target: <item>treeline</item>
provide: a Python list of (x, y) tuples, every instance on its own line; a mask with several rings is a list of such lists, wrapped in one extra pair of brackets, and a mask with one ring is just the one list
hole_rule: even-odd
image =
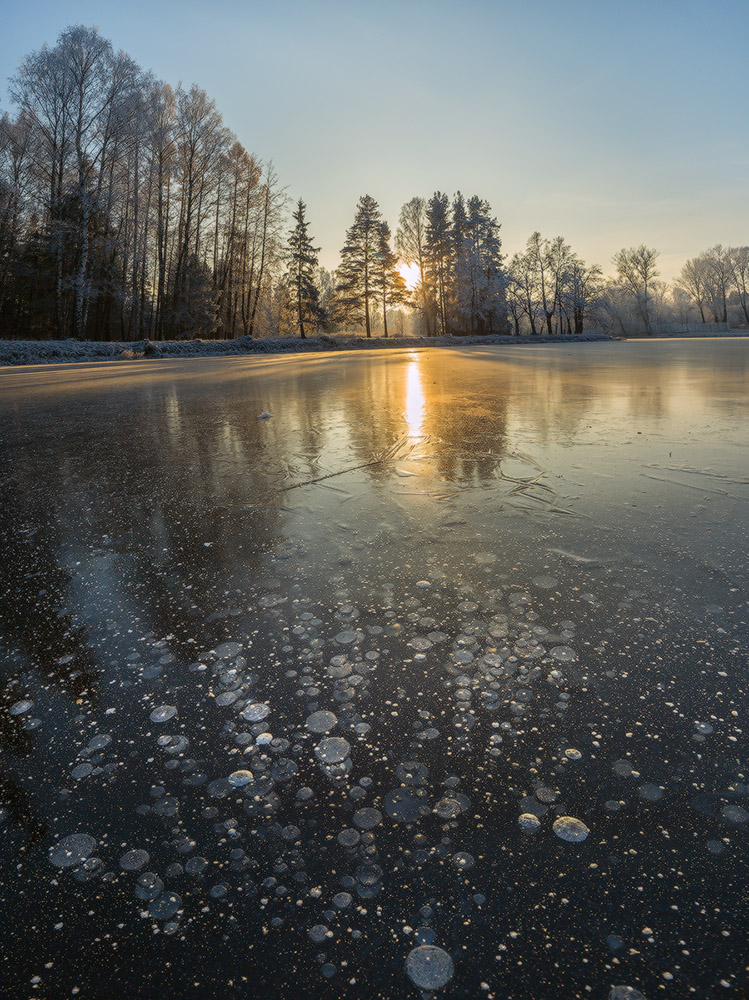
[(627, 336), (690, 323), (749, 324), (749, 247), (714, 247), (687, 262), (672, 287), (660, 280), (657, 250), (644, 246), (622, 249), (613, 257), (614, 274), (606, 278), (600, 266), (583, 261), (562, 236), (546, 238), (536, 231), (511, 259), (503, 254), (499, 223), (485, 199), (435, 192), (430, 198), (414, 197), (402, 207), (394, 238), (373, 197), (360, 197), (335, 273), (322, 269), (301, 199), (289, 219), (288, 199), (272, 167), (247, 151), (224, 123), (215, 103), (198, 86), (173, 88), (144, 71), (92, 28), (77, 26), (63, 31), (55, 45), (28, 55), (11, 81), (10, 91), (18, 113), (0, 115), (0, 337), (124, 340), (293, 335), (339, 330), (361, 330), (368, 334), (579, 334), (591, 328)]
[(172, 338), (199, 333), (226, 337), (255, 334), (261, 326), (263, 303), (268, 299), (281, 248), (285, 198), (271, 165), (264, 165), (244, 149), (224, 123), (213, 101), (197, 86), (175, 89), (146, 73), (92, 28), (75, 26), (62, 33), (55, 46), (28, 55), (11, 81), (11, 94), (19, 112), (13, 120), (6, 113), (0, 121), (0, 323), (4, 335), (104, 339)]

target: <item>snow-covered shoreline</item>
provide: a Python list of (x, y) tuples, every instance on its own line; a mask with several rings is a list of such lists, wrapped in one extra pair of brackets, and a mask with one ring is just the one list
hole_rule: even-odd
[(217, 357), (310, 352), (328, 352), (363, 349), (399, 349), (421, 347), (460, 347), (468, 345), (514, 344), (523, 346), (550, 343), (573, 343), (611, 340), (606, 336), (591, 333), (571, 336), (497, 336), (410, 338), (319, 337), (306, 339), (286, 338), (254, 340), (246, 338), (224, 341), (197, 340), (154, 342), (146, 340), (131, 342), (106, 342), (69, 340), (27, 341), (0, 340), (0, 366), (35, 365), (60, 363), (130, 361), (142, 359), (181, 359), (197, 357)]

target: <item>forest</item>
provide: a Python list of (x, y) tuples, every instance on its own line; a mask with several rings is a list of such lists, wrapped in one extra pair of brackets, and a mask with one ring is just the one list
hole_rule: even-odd
[(547, 238), (534, 231), (520, 253), (506, 255), (493, 207), (481, 196), (443, 193), (413, 197), (402, 206), (394, 234), (371, 194), (358, 199), (335, 272), (322, 268), (304, 200), (291, 200), (273, 166), (245, 148), (224, 121), (213, 100), (198, 85), (171, 87), (140, 67), (92, 27), (71, 26), (55, 42), (25, 56), (9, 84), (14, 110), (0, 115), (0, 335), (4, 338), (114, 340), (304, 336), (314, 332), (357, 331), (370, 335), (579, 334), (590, 328), (620, 335), (651, 333), (688, 324), (749, 325), (749, 247), (714, 246), (686, 262), (671, 286), (659, 278), (658, 250), (644, 245), (620, 249), (612, 258), (612, 274), (582, 260), (562, 236)]

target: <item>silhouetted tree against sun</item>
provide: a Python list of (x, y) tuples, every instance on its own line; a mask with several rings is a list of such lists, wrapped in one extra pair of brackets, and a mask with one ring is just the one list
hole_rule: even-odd
[(405, 282), (398, 268), (398, 259), (390, 245), (391, 232), (388, 223), (383, 220), (379, 225), (379, 233), (378, 252), (376, 260), (375, 283), (381, 297), (384, 337), (388, 337), (387, 314), (388, 308), (406, 302), (408, 293)]

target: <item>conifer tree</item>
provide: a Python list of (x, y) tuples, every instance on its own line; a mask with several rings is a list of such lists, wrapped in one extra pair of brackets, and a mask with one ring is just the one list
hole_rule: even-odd
[(455, 251), (455, 265), (453, 293), (456, 313), (462, 329), (471, 333), (506, 332), (505, 279), (502, 267), (501, 241), (498, 222), (491, 214), (490, 204), (476, 196), (471, 197), (466, 205), (460, 193), (456, 198), (453, 211), (453, 235)]
[(359, 199), (354, 222), (347, 233), (346, 242), (341, 251), (341, 263), (337, 272), (338, 312), (342, 320), (363, 323), (367, 338), (371, 337), (371, 304), (378, 291), (376, 276), (378, 268), (377, 256), (381, 246), (381, 215), (377, 202), (368, 194)]
[(426, 213), (427, 220), (426, 243), (427, 279), (435, 289), (442, 336), (448, 332), (447, 298), (449, 275), (452, 257), (452, 249), (450, 214), (448, 195), (436, 191), (427, 204)]
[(288, 249), (286, 256), (287, 268), (286, 279), (301, 338), (306, 339), (305, 323), (315, 326), (320, 322), (321, 314), (318, 289), (315, 280), (315, 276), (318, 265), (319, 248), (314, 247), (308, 233), (308, 222), (306, 218), (306, 205), (300, 197), (293, 218), (296, 223), (287, 240)]

